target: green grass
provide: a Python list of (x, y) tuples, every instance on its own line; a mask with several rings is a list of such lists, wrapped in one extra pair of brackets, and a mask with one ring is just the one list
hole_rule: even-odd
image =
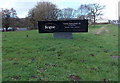
[(0, 33), (0, 82), (2, 82), (2, 33)]
[[(3, 41), (2, 47), (3, 59), (3, 72), (2, 70), (3, 81), (55, 81), (68, 81), (72, 80), (68, 77), (71, 75), (74, 75), (79, 77), (81, 82), (82, 81), (98, 81), (102, 80), (117, 81), (118, 79), (118, 59), (116, 58), (112, 58), (111, 55), (118, 56), (118, 28), (112, 25), (107, 25), (107, 29), (111, 32), (107, 33), (103, 33), (100, 35), (96, 35), (92, 33), (91, 32), (96, 29), (100, 28), (103, 25), (97, 25), (95, 26), (99, 28), (94, 28), (90, 26), (89, 27), (89, 32), (87, 33), (74, 33), (73, 35), (73, 39), (54, 39), (52, 33), (46, 34), (43, 33), (39, 34), (37, 30), (26, 31), (10, 32), (4, 32), (2, 41)], [(95, 56), (90, 56), (90, 55), (94, 55)], [(25, 36), (28, 35), (28, 37)]]

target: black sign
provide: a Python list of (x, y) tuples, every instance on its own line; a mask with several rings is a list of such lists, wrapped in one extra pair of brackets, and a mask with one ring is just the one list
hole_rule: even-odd
[(39, 33), (46, 33), (61, 32), (88, 32), (88, 20), (69, 20), (65, 21), (38, 21), (38, 25)]

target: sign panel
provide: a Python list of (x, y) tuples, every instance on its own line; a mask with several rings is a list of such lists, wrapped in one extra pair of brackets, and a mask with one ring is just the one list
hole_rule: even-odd
[(88, 20), (68, 20), (64, 21), (38, 21), (38, 25), (39, 33), (46, 33), (61, 32), (88, 32)]

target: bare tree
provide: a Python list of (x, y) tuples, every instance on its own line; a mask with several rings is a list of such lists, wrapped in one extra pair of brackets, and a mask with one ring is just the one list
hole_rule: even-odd
[(87, 20), (92, 21), (92, 19), (94, 24), (95, 24), (97, 19), (96, 18), (102, 15), (103, 15), (102, 11), (105, 7), (105, 6), (95, 3), (93, 4), (85, 4), (81, 5), (78, 9), (78, 14), (79, 12), (78, 17), (78, 18), (83, 19), (89, 19)]
[(76, 10), (72, 8), (65, 8), (60, 11), (60, 15), (59, 19), (65, 19), (63, 20), (68, 19), (72, 19), (76, 17)]
[(96, 18), (102, 15), (103, 15), (102, 10), (106, 7), (104, 6), (96, 3), (94, 4), (89, 4), (88, 3), (87, 8), (89, 11), (89, 15), (88, 16), (93, 18), (93, 23), (95, 24), (97, 19)]
[(78, 18), (82, 20), (84, 19), (88, 19), (87, 16), (88, 18), (89, 10), (87, 9), (87, 5), (86, 4), (82, 5), (84, 4), (80, 5), (80, 6), (77, 11), (78, 13)]

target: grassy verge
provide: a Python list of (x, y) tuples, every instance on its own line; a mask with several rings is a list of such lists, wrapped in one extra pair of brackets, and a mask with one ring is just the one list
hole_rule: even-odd
[(110, 33), (103, 33), (99, 35), (94, 35), (96, 34), (90, 33), (94, 30), (95, 30), (101, 27), (103, 25), (96, 25), (97, 28), (93, 28), (89, 25), (89, 32), (87, 33), (74, 33), (73, 35), (74, 39), (54, 39), (51, 33), (49, 34), (39, 34), (37, 30), (28, 31), (8, 32), (4, 32), (3, 35), (3, 44), (2, 48), (3, 56), (3, 81), (17, 81), (15, 80), (22, 81), (67, 81), (71, 80), (90, 81), (103, 81), (101, 80), (108, 81), (106, 80), (113, 81), (117, 81), (118, 79), (118, 58), (113, 58), (110, 56), (118, 56), (118, 28), (114, 26), (110, 25), (107, 25), (109, 32)]

